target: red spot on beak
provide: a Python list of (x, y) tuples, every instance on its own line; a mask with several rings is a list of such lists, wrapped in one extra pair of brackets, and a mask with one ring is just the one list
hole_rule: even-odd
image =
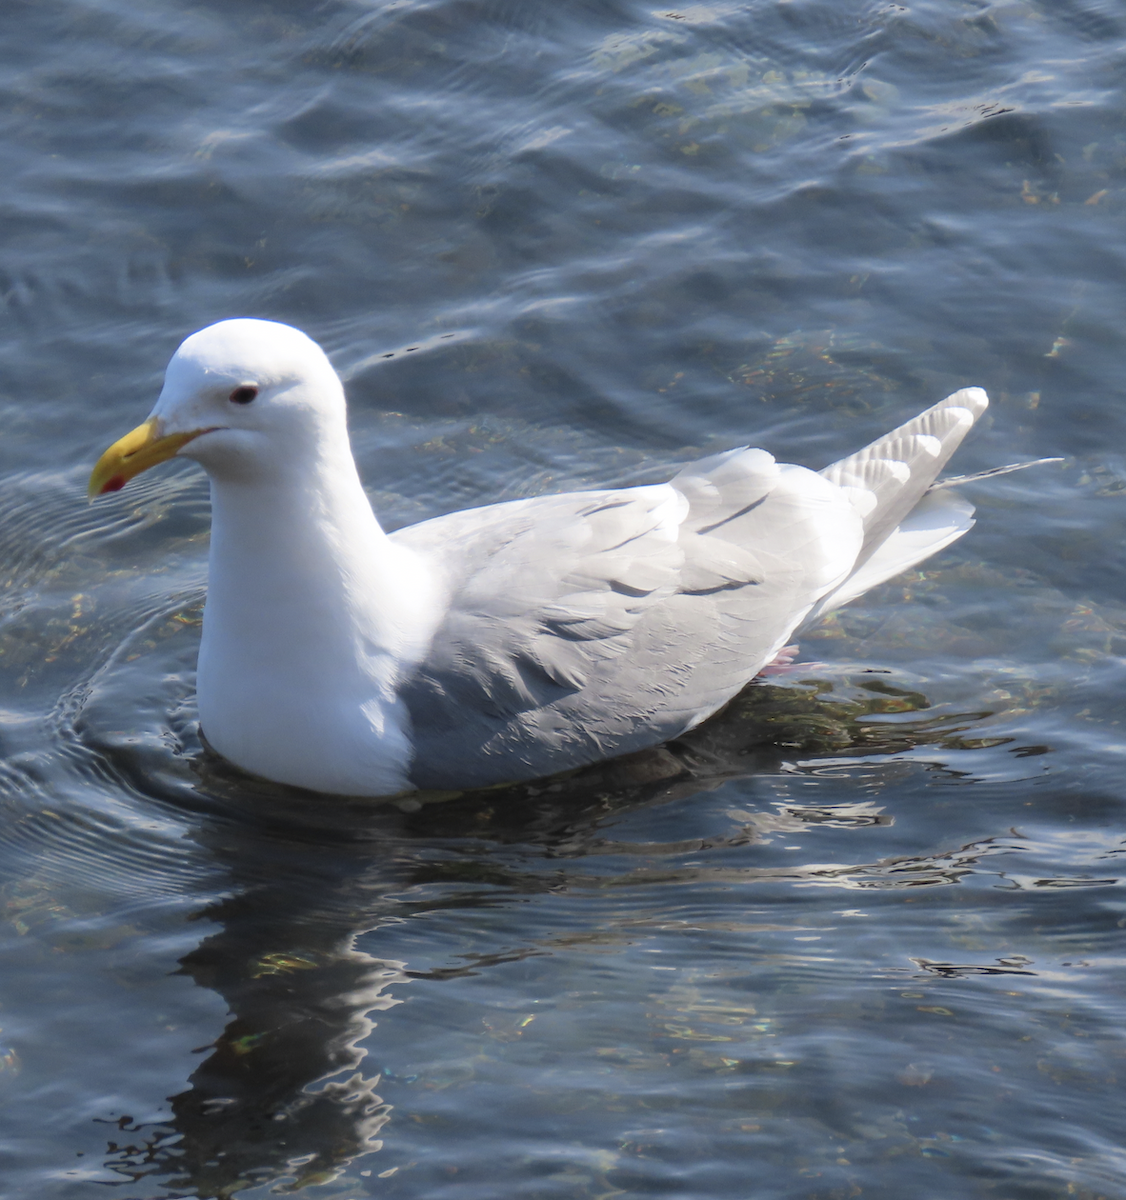
[(102, 487), (100, 494), (119, 491), (124, 487), (127, 481), (123, 476), (118, 475), (109, 479)]

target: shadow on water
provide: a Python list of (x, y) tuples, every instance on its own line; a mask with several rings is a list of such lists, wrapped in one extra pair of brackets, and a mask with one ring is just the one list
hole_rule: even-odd
[[(180, 960), (180, 972), (222, 996), (232, 1015), (181, 1093), (171, 1098), (171, 1121), (139, 1125), (122, 1116), (104, 1164), (128, 1186), (162, 1187), (164, 1194), (224, 1198), (251, 1187), (280, 1183), (283, 1191), (331, 1181), (356, 1157), (378, 1149), (392, 1112), (378, 1092), (380, 1077), (363, 1071), (364, 1040), (376, 1025), (372, 1015), (401, 1004), (403, 988), (415, 981), (447, 982), (517, 959), (552, 953), (550, 940), (491, 955), (464, 955), (462, 964), (425, 971), (360, 950), (356, 937), (440, 908), (470, 911), (521, 896), (709, 876), (792, 881), (850, 877), (860, 886), (892, 887), (955, 883), (990, 846), (976, 843), (945, 855), (815, 867), (652, 865), (653, 858), (754, 844), (772, 832), (817, 824), (859, 829), (892, 821), (869, 804), (790, 805), (746, 814), (747, 822), (727, 837), (675, 843), (616, 841), (607, 830), (618, 818), (722, 787), (731, 780), (785, 770), (794, 754), (879, 756), (930, 745), (942, 751), (981, 745), (968, 735), (983, 714), (927, 716), (927, 698), (866, 671), (845, 683), (810, 680), (789, 687), (757, 682), (704, 727), (663, 747), (554, 779), (475, 793), (422, 795), (388, 803), (334, 801), (248, 779), (205, 753), (195, 759), (200, 807), (191, 836), (228, 878), (224, 897), (198, 916), (220, 927)], [(587, 859), (621, 855), (618, 869), (594, 874)]]

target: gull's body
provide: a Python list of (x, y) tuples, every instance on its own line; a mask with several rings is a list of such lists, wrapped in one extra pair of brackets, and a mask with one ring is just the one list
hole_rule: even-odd
[(329, 793), (381, 796), (419, 788), (475, 787), (541, 776), (657, 744), (690, 729), (722, 706), (767, 664), (802, 625), (947, 546), (972, 525), (972, 506), (948, 490), (930, 491), (937, 474), (988, 402), (980, 388), (964, 389), (856, 454), (820, 472), (778, 464), (764, 450), (736, 449), (687, 466), (668, 484), (538, 497), (454, 513), (385, 535), (363, 491), (349, 446), (342, 386), (323, 352), (300, 332), (268, 321), (224, 321), (188, 338), (170, 363), (161, 397), (149, 421), (110, 449), (95, 469), (91, 491), (117, 490), (133, 474), (175, 453), (201, 462), (212, 479), (212, 542), (197, 689), (201, 726), (212, 747), (235, 764), (268, 779)]

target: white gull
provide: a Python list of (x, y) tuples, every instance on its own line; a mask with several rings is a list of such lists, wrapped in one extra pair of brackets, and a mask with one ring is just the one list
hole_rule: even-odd
[(152, 416), (102, 455), (90, 480), (91, 495), (117, 490), (136, 474), (175, 455), (196, 460), (211, 476), (210, 578), (196, 680), (201, 728), (212, 747), (237, 766), (264, 778), (325, 793), (378, 797), (414, 789), (479, 787), (542, 776), (655, 745), (683, 733), (716, 712), (763, 668), (801, 627), (942, 549), (971, 528), (973, 507), (951, 490), (933, 487), (937, 474), (989, 402), (981, 388), (964, 388), (862, 450), (820, 471), (779, 463), (761, 449), (737, 448), (687, 465), (667, 484), (529, 498), (452, 513), (386, 535), (364, 492), (350, 449), (342, 384), (320, 347), (297, 329), (273, 322), (236, 318), (197, 331), (176, 350)]

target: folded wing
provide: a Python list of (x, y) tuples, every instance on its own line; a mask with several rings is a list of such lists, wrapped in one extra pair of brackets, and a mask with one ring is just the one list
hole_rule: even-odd
[(797, 627), (922, 559), (969, 529), (971, 508), (953, 493), (927, 493), (936, 475), (987, 402), (980, 389), (966, 389), (819, 474), (802, 467), (782, 465), (761, 449), (735, 449), (688, 465), (667, 485), (540, 497), (451, 514), (398, 532), (394, 538), (425, 557), (446, 587), (446, 615), (424, 660), (398, 689), (410, 713), (416, 755), (412, 776), (418, 787), (479, 786), (543, 774), (639, 749), (678, 735), (718, 709), (771, 660)]

